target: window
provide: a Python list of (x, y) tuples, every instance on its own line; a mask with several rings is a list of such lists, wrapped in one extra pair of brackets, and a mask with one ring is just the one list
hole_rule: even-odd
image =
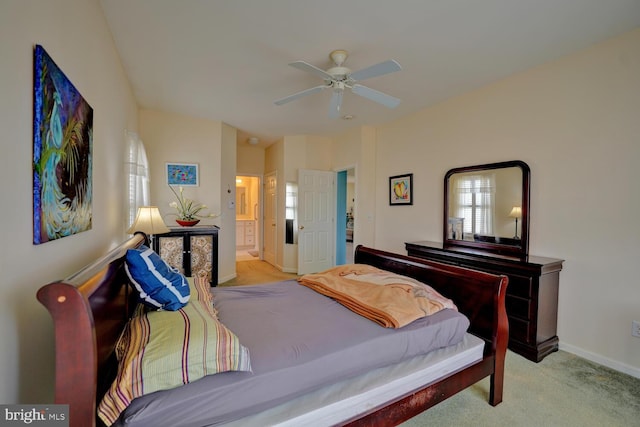
[(138, 208), (142, 206), (148, 206), (150, 198), (149, 191), (149, 168), (145, 149), (143, 144), (136, 133), (125, 131), (128, 147), (125, 168), (127, 172), (127, 192), (128, 196), (127, 207), (127, 228), (134, 222)]
[(454, 213), (456, 217), (465, 218), (464, 224), (464, 233), (471, 235), (477, 234), (484, 235), (493, 235), (494, 231), (494, 227), (495, 181), (493, 176), (481, 175), (466, 175), (456, 180), (453, 188), (455, 192), (454, 196), (458, 201), (458, 205), (457, 212)]
[(290, 244), (294, 244), (297, 239), (296, 221), (297, 205), (297, 184), (288, 182), (286, 184), (285, 209), (285, 243)]

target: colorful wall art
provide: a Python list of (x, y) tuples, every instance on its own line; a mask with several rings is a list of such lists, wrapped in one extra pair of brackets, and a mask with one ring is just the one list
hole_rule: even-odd
[(194, 186), (198, 186), (199, 184), (198, 164), (174, 163), (166, 163), (167, 185)]
[(412, 184), (413, 174), (406, 174), (404, 175), (393, 176), (389, 178), (389, 205), (413, 205), (413, 186)]
[(34, 226), (33, 243), (38, 244), (72, 235), (91, 229), (92, 225), (92, 150), (93, 110), (47, 53), (42, 46), (36, 44), (34, 52), (34, 133), (33, 156), (33, 222)]

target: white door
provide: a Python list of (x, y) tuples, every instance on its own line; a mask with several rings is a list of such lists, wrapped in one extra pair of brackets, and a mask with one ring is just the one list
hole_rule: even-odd
[(264, 185), (264, 206), (263, 237), (263, 259), (272, 265), (276, 265), (277, 210), (277, 177), (275, 172), (265, 176)]
[(298, 175), (298, 274), (314, 273), (325, 270), (334, 266), (335, 254), (335, 183), (335, 172), (304, 170), (300, 169)]

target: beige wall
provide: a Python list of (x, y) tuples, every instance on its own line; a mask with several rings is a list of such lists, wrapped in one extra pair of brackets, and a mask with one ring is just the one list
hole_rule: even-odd
[(219, 219), (219, 251), (218, 255), (219, 269), (219, 282), (221, 283), (236, 276), (235, 248), (236, 244), (235, 186), (236, 168), (236, 149), (237, 129), (224, 123), (222, 125), (221, 142), (222, 146), (221, 153), (216, 156), (218, 159), (216, 165), (219, 171), (219, 186), (220, 202), (222, 215)]
[[(158, 206), (167, 225), (175, 225), (175, 210), (168, 205), (176, 199), (167, 184), (164, 168), (167, 162), (195, 163), (199, 165), (199, 186), (191, 187), (184, 187), (185, 196), (207, 205), (212, 213), (219, 214), (221, 210), (219, 185), (220, 181), (220, 156), (222, 144), (222, 122), (199, 119), (164, 112), (141, 109), (140, 114), (140, 137), (144, 143), (149, 161), (151, 204)], [(203, 219), (201, 224), (217, 224), (217, 219)]]
[(265, 149), (260, 147), (251, 146), (243, 142), (237, 144), (237, 161), (236, 168), (237, 175), (250, 175), (263, 176), (265, 169)]
[(166, 162), (195, 163), (199, 165), (199, 187), (184, 187), (184, 196), (207, 205), (209, 212), (222, 216), (212, 219), (202, 219), (201, 225), (219, 225), (219, 281), (225, 281), (235, 276), (235, 260), (229, 253), (235, 254), (235, 207), (229, 208), (228, 200), (235, 201), (235, 168), (236, 160), (235, 129), (219, 121), (193, 118), (170, 113), (143, 109), (140, 113), (140, 136), (146, 147), (150, 168), (151, 204), (158, 206), (166, 224), (175, 226), (175, 210), (168, 205), (176, 199), (166, 182), (165, 169)]
[[(560, 278), (558, 333), (562, 348), (640, 377), (640, 339), (631, 336), (631, 320), (640, 320), (640, 289), (636, 265), (640, 257), (640, 230), (637, 218), (640, 207), (640, 140), (640, 29), (581, 52), (517, 75), (394, 122), (377, 128), (377, 190), (375, 246), (403, 253), (405, 241), (428, 240), (442, 241), (442, 217), (443, 177), (447, 170), (454, 167), (516, 159), (526, 161), (532, 169), (530, 253), (537, 255), (566, 259)], [(402, 173), (414, 173), (414, 206), (389, 207), (386, 201), (388, 177)]]
[[(36, 291), (46, 283), (67, 277), (92, 259), (102, 254), (124, 238), (124, 188), (125, 130), (137, 131), (137, 107), (97, 0), (60, 0), (55, 2), (34, 0), (5, 0), (0, 3), (0, 71), (0, 127), (2, 131), (0, 165), (2, 212), (2, 229), (0, 239), (4, 244), (0, 258), (1, 285), (0, 292), (0, 403), (29, 403), (52, 402), (54, 373), (52, 321), (46, 310), (36, 299)], [(32, 244), (32, 192), (33, 48), (35, 44), (41, 44), (56, 63), (92, 107), (94, 114), (93, 149), (93, 218), (91, 230), (36, 246)]]
[(355, 196), (356, 200), (354, 212), (354, 247), (360, 244), (371, 246), (375, 245), (376, 176), (376, 128), (369, 126), (362, 126), (334, 137), (332, 151), (333, 155), (332, 164), (332, 169), (337, 171), (351, 168), (355, 168)]

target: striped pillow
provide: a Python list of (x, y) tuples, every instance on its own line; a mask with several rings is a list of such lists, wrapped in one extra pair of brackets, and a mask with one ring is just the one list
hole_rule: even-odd
[(210, 293), (190, 279), (191, 291), (200, 298), (195, 298), (184, 307), (176, 311), (149, 311), (132, 318), (126, 326), (116, 346), (116, 352), (119, 362), (117, 377), (103, 398), (98, 408), (98, 416), (108, 425), (112, 425), (132, 400), (139, 396), (161, 390), (173, 388), (196, 380), (204, 376), (227, 371), (251, 371), (250, 360), (248, 349), (242, 345), (236, 335), (218, 321), (210, 301)]

